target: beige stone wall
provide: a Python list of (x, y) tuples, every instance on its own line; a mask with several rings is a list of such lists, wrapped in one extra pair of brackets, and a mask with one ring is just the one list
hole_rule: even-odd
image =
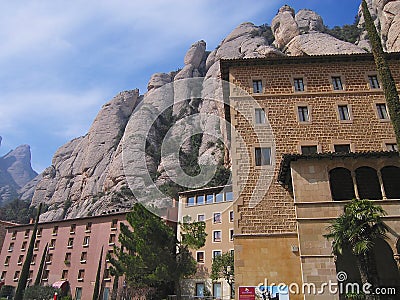
[[(235, 241), (236, 285), (253, 285), (267, 272), (276, 272), (276, 280), (283, 281), (297, 272), (294, 276), (299, 281), (335, 279), (335, 269), (329, 243), (322, 236), (329, 220), (339, 214), (343, 209), (342, 204), (332, 203), (326, 165), (302, 165), (303, 170), (298, 169), (294, 170), (293, 176), (298, 182), (292, 195), (290, 191), (279, 184), (277, 178), (283, 153), (300, 153), (301, 145), (318, 145), (318, 152), (332, 152), (334, 144), (350, 144), (352, 151), (377, 151), (386, 150), (386, 143), (396, 143), (391, 123), (387, 120), (379, 120), (376, 111), (376, 103), (385, 103), (385, 98), (381, 89), (370, 89), (368, 82), (368, 75), (376, 74), (374, 62), (370, 58), (354, 61), (347, 60), (343, 62), (335, 58), (310, 62), (305, 58), (288, 62), (284, 59), (279, 63), (253, 63), (249, 60), (242, 64), (233, 62), (229, 69), (229, 81), (237, 86), (230, 89), (231, 121), (236, 131), (232, 135), (232, 152), (233, 191), (238, 199), (235, 204)], [(300, 271), (300, 260), (287, 260), (286, 249), (288, 245), (274, 246), (287, 242), (287, 232), (300, 236), (300, 249), (305, 250)], [(276, 162), (273, 166), (261, 168), (255, 167), (254, 147), (271, 146)], [(255, 124), (254, 111), (258, 106), (265, 110), (269, 124), (262, 128)], [(297, 110), (298, 105), (306, 105), (310, 112), (310, 121), (302, 123), (298, 121)], [(337, 106), (347, 103), (352, 119), (344, 122), (339, 120)], [(294, 92), (292, 81), (296, 77), (303, 77), (306, 87), (305, 92)], [(251, 94), (252, 82), (255, 78), (263, 81), (263, 94)], [(341, 76), (344, 90), (334, 92), (331, 83), (331, 76)], [(400, 81), (400, 62), (392, 59), (390, 62), (395, 80)], [(259, 186), (260, 178), (271, 185)], [(317, 299), (332, 299), (332, 296), (321, 296)], [(283, 270), (278, 262), (285, 261)], [(258, 259), (267, 256), (275, 259)], [(270, 243), (272, 235), (275, 243)], [(301, 204), (296, 202), (310, 202)], [(316, 202), (330, 202), (329, 204)]]
[[(292, 246), (298, 246), (297, 234), (289, 234), (284, 236), (280, 235), (276, 236), (272, 235), (268, 236), (248, 236), (235, 239), (235, 279), (236, 289), (240, 286), (257, 286), (267, 280), (268, 285), (274, 284), (284, 283), (288, 285), (292, 283), (296, 283), (300, 286), (302, 281), (301, 274), (300, 257), (298, 252), (292, 250)], [(303, 295), (290, 295), (290, 300), (303, 299)]]
[[(292, 180), (293, 184), (296, 212), (296, 216), (298, 223), (298, 230), (302, 270), (304, 283), (314, 284), (316, 287), (320, 287), (322, 283), (337, 282), (335, 265), (330, 242), (322, 236), (328, 233), (327, 228), (333, 220), (343, 213), (344, 205), (350, 201), (333, 201), (331, 197), (328, 174), (330, 170), (336, 167), (344, 167), (352, 171), (361, 166), (368, 166), (378, 170), (385, 166), (391, 165), (400, 167), (400, 161), (398, 157), (386, 158), (345, 158), (310, 160), (300, 160), (291, 162)], [(398, 239), (398, 235), (393, 233), (400, 232), (400, 220), (398, 199), (392, 199), (388, 200), (376, 200), (375, 203), (382, 206), (386, 211), (385, 222), (391, 229), (387, 241), (392, 248), (393, 253), (397, 254), (396, 244)], [(306, 299), (331, 299), (338, 296), (330, 295), (327, 289), (325, 295), (306, 295)]]

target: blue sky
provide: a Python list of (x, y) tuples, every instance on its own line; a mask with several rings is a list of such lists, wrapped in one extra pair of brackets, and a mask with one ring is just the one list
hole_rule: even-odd
[(168, 72), (182, 67), (184, 54), (192, 43), (202, 39), (206, 41), (208, 50), (214, 49), (224, 37), (240, 23), (250, 21), (257, 25), (270, 23), (280, 6), (287, 4), (296, 9), (309, 8), (320, 14), (328, 27), (353, 23), (360, 1), (356, 0), (270, 0), (266, 1), (244, 0), (233, 1), (223, 0), (172, 0), (134, 1), (122, 0), (106, 1), (102, 0), (50, 1), (1, 1), (0, 18), (0, 135), (3, 139), (0, 149), (0, 156), (22, 144), (31, 145), (33, 167), (38, 173), (51, 164), (51, 160), (56, 149), (71, 139), (85, 134), (101, 107), (120, 91), (138, 88), (144, 94), (150, 75), (156, 72)]

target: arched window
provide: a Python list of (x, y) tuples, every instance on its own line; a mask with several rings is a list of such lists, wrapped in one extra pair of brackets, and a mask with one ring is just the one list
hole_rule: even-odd
[(359, 197), (362, 199), (368, 199), (373, 200), (382, 199), (381, 189), (379, 181), (376, 170), (370, 167), (363, 166), (365, 167), (360, 167), (356, 169), (355, 174), (356, 172), (356, 180), (358, 191)]
[(348, 169), (340, 167), (333, 169), (329, 172), (329, 179), (332, 197), (334, 201), (343, 200), (350, 200), (355, 198), (354, 186), (352, 178), (351, 173)]
[(386, 196), (387, 198), (392, 199), (400, 199), (400, 169), (399, 167), (391, 166), (387, 166), (381, 169), (381, 171), (382, 178)]

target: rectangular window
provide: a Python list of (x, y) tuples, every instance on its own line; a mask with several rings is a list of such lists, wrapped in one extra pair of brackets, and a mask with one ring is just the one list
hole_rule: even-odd
[(72, 248), (73, 246), (74, 238), (69, 238), (68, 241), (67, 248)]
[(2, 271), (0, 279), (2, 280), (6, 280), (5, 279), (7, 272), (8, 271)]
[(15, 271), (13, 280), (16, 281), (18, 281), (19, 280), (20, 272), (21, 271)]
[(299, 92), (304, 91), (304, 83), (303, 78), (294, 78), (294, 88), (295, 92)]
[(61, 279), (65, 279), (63, 280), (68, 279), (68, 270), (63, 270), (62, 273)]
[(334, 148), (335, 152), (349, 153), (350, 151), (350, 145), (348, 144), (343, 144), (339, 145), (334, 145)]
[(271, 163), (271, 148), (255, 148), (255, 160), (256, 166), (270, 165)]
[(47, 281), (49, 277), (50, 270), (47, 270), (47, 269), (43, 271), (42, 280)]
[(262, 80), (253, 80), (253, 93), (262, 93)]
[(104, 280), (106, 280), (106, 281), (111, 279), (110, 269), (108, 268), (107, 267), (104, 271), (104, 275), (103, 276)]
[(17, 232), (17, 231), (13, 231), (11, 238), (14, 240), (15, 238), (16, 240)]
[(204, 263), (204, 251), (200, 251), (196, 253), (196, 259), (198, 263)]
[(92, 227), (92, 222), (88, 222), (85, 229), (86, 232), (90, 232)]
[(222, 232), (219, 230), (215, 231), (213, 231), (213, 242), (221, 242), (222, 238)]
[(83, 240), (83, 245), (84, 247), (88, 247), (89, 246), (90, 236), (85, 236)]
[(341, 82), (341, 77), (337, 76), (333, 76), (332, 79), (332, 83), (334, 91), (335, 90), (343, 90), (342, 81)]
[(38, 250), (40, 245), (40, 240), (36, 240), (38, 241), (35, 241), (34, 250)]
[(85, 271), (84, 269), (80, 269), (78, 272), (78, 281), (83, 281), (84, 279)]
[(53, 228), (52, 235), (57, 235), (58, 231), (58, 226), (54, 226)]
[(386, 147), (387, 151), (398, 151), (398, 147), (396, 143), (386, 143)]
[(219, 299), (221, 298), (222, 294), (222, 292), (221, 283), (217, 282), (219, 283), (213, 283), (213, 297)]
[(44, 228), (38, 228), (36, 236), (39, 237), (41, 237), (43, 229)]
[(52, 239), (50, 240), (49, 249), (54, 249), (55, 248), (56, 240), (57, 239)]
[(32, 256), (31, 265), (34, 265), (36, 261), (37, 255), (38, 254), (33, 254)]
[(70, 234), (74, 234), (76, 229), (76, 224), (72, 224), (70, 227)]
[[(27, 248), (27, 243), (25, 240), (23, 243), (22, 241), (21, 250), (21, 251), (25, 251)], [(40, 242), (39, 240), (38, 242)]]
[(217, 212), (218, 213), (214, 213), (213, 218), (213, 223), (220, 223), (222, 222), (221, 217), (221, 213)]
[(68, 252), (65, 254), (65, 258), (64, 261), (67, 265), (68, 264), (70, 263), (72, 254)]
[(348, 105), (338, 105), (338, 107), (339, 119), (343, 121), (346, 120), (350, 120), (350, 116), (349, 112)]
[(116, 236), (115, 234), (110, 234), (109, 239), (109, 244), (110, 246), (115, 244)]
[(216, 194), (215, 198), (215, 202), (218, 203), (223, 202), (223, 193), (218, 193), (220, 194)]
[[(14, 248), (14, 243), (12, 243), (14, 242), (10, 243), (8, 248), (8, 252), (12, 252)], [(21, 249), (22, 251), (22, 246)]]
[(230, 241), (233, 241), (234, 237), (234, 229), (230, 229), (229, 233), (230, 235)]
[(232, 222), (234, 221), (234, 213), (235, 212), (231, 211), (229, 213), (229, 221)]
[(205, 284), (203, 283), (196, 283), (196, 298), (199, 297), (199, 298), (203, 298), (204, 296)]
[(199, 205), (203, 205), (204, 203), (204, 195), (199, 195), (201, 196), (197, 196), (197, 204)]
[(117, 219), (113, 219), (111, 223), (111, 229), (117, 229), (118, 220)]
[(51, 264), (52, 262), (53, 254), (52, 253), (48, 253), (46, 257), (46, 262), (45, 260), (46, 264)]
[(299, 122), (309, 122), (309, 116), (308, 107), (306, 106), (298, 106), (298, 118)]
[(213, 258), (218, 257), (216, 256), (221, 256), (222, 255), (222, 251), (220, 250), (214, 250), (213, 253)]
[(389, 119), (388, 113), (387, 112), (387, 108), (385, 103), (377, 103), (376, 106), (377, 111), (378, 115), (378, 118), (382, 120), (386, 120)]
[(263, 109), (257, 108), (255, 110), (255, 123), (258, 124), (265, 124), (266, 122), (265, 113)]
[(373, 89), (379, 89), (380, 87), (380, 86), (377, 75), (372, 75), (368, 76), (370, 88)]
[(4, 264), (6, 266), (10, 265), (9, 264), (10, 258), (10, 256), (6, 256), (6, 258)]
[(28, 284), (30, 280), (31, 281), (33, 277), (33, 270), (29, 270), (28, 280)]
[(317, 146), (315, 145), (311, 146), (301, 146), (301, 153), (304, 155), (316, 154), (317, 152)]
[(25, 231), (24, 238), (28, 238), (29, 237), (30, 229), (26, 229)]
[(24, 255), (19, 255), (17, 263), (18, 265), (22, 265), (23, 261)]
[(204, 222), (205, 220), (205, 215), (204, 214), (201, 214), (197, 215), (197, 221), (200, 222)]
[(86, 263), (87, 257), (87, 252), (83, 252), (81, 253), (80, 262), (82, 263)]
[(212, 204), (214, 200), (214, 195), (212, 194), (207, 194), (206, 197), (206, 203), (208, 204)]
[(225, 199), (228, 203), (229, 202), (233, 201), (233, 192), (226, 192), (225, 195)]
[(193, 197), (188, 197), (187, 200), (187, 205), (190, 206), (191, 206), (195, 205), (195, 198)]
[(82, 294), (82, 287), (76, 287), (75, 294), (75, 300), (81, 300)]

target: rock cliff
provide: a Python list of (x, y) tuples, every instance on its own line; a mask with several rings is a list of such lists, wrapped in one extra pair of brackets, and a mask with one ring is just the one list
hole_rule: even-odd
[[(142, 171), (140, 163), (144, 163), (152, 175), (152, 181), (161, 189), (172, 188), (166, 169), (171, 165), (171, 157), (167, 155), (161, 157), (159, 153), (163, 137), (171, 127), (171, 138), (179, 137), (189, 130), (185, 122), (178, 122), (184, 118), (195, 114), (220, 116), (224, 120), (224, 108), (222, 104), (211, 100), (222, 93), (222, 87), (209, 88), (213, 78), (220, 78), (219, 60), (224, 59), (295, 55), (308, 55), (354, 53), (365, 53), (368, 45), (365, 34), (361, 35), (357, 45), (340, 40), (326, 33), (322, 18), (315, 12), (304, 9), (296, 13), (290, 6), (283, 6), (272, 21), (271, 26), (257, 26), (251, 23), (244, 23), (235, 28), (215, 49), (209, 52), (204, 41), (198, 41), (189, 48), (183, 60), (184, 65), (182, 69), (176, 72), (154, 74), (149, 80), (147, 91), (144, 95), (140, 95), (138, 90), (122, 92), (109, 102), (105, 104), (94, 121), (87, 135), (74, 139), (57, 150), (49, 167), (24, 189), (24, 197), (29, 197), (29, 193), (33, 191), (32, 206), (44, 201), (49, 207), (49, 211), (42, 215), (42, 220), (52, 220), (100, 214), (112, 210), (128, 210), (136, 199), (128, 186), (127, 176), (124, 169), (124, 158), (134, 166), (138, 165), (129, 176), (140, 178)], [(151, 113), (138, 109), (146, 104), (157, 108), (163, 96), (159, 91), (173, 82), (178, 84), (180, 79), (201, 79), (201, 96), (188, 97), (188, 101), (174, 103), (171, 111), (167, 111), (151, 125), (151, 130), (147, 133), (146, 156), (123, 157), (124, 142), (141, 131), (151, 118)], [(211, 134), (204, 134), (198, 138), (185, 140), (181, 146), (181, 153), (188, 168), (193, 166), (193, 159), (229, 169), (229, 145), (225, 126), (215, 118), (201, 123), (202, 130)], [(400, 23), (398, 11), (400, 1), (368, 0), (372, 9), (387, 49), (391, 51), (399, 50), (398, 29)], [(135, 187), (140, 189), (142, 181), (135, 180)], [(272, 31), (274, 42), (270, 43), (269, 31)], [(226, 147), (221, 147), (220, 140), (224, 141)]]
[[(27, 145), (21, 145), (0, 158), (0, 205), (19, 197), (22, 192), (22, 188), (38, 175), (31, 167), (31, 156), (30, 147)], [(2, 140), (0, 136), (0, 145)]]

